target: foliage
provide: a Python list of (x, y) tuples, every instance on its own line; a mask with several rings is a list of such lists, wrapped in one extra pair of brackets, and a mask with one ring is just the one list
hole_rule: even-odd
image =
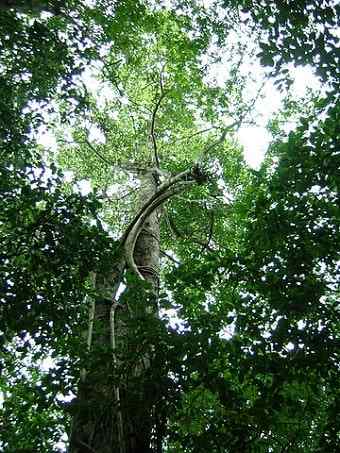
[[(174, 1), (169, 9), (163, 2), (132, 1), (100, 2), (35, 2), (27, 9), (19, 2), (11, 2), (0, 14), (1, 70), (0, 128), (1, 152), (0, 180), (1, 284), (0, 313), (2, 425), (0, 444), (4, 451), (59, 451), (80, 399), (67, 402), (76, 393), (82, 367), (111, 383), (132, 380), (134, 391), (126, 397), (123, 410), (137, 414), (144, 406), (152, 405), (157, 448), (169, 452), (283, 452), (336, 452), (340, 443), (339, 398), (339, 171), (339, 106), (337, 101), (338, 67), (335, 33), (338, 6), (330, 2), (299, 2), (215, 1), (210, 8), (194, 1)], [(161, 241), (160, 319), (146, 313), (143, 307), (150, 304), (150, 287), (126, 271), (120, 303), (133, 306), (135, 317), (126, 317), (126, 339), (118, 354), (118, 366), (108, 366), (111, 350), (92, 355), (83, 347), (90, 299), (98, 296), (91, 283), (91, 274), (110, 274), (120, 258), (119, 240), (135, 215), (141, 192), (145, 169), (159, 166), (158, 183), (191, 167), (199, 169), (195, 184), (162, 206)], [(246, 93), (252, 71), (241, 72), (242, 62), (257, 52), (263, 66), (270, 67), (280, 87), (289, 90), (289, 63), (312, 66), (327, 89), (321, 96), (315, 95), (307, 106), (290, 104), (281, 117), (289, 119), (292, 110), (299, 117), (297, 126), (287, 137), (279, 128), (259, 172), (248, 168), (234, 134), (243, 123), (251, 122), (258, 93)], [(58, 152), (49, 152), (35, 142), (38, 134), (52, 125), (58, 140)], [(75, 181), (90, 179), (94, 191), (82, 196), (62, 171), (72, 169)], [(212, 65), (223, 62), (225, 77), (220, 84), (208, 77)], [(142, 354), (152, 364), (145, 374), (131, 375)], [(91, 89), (85, 82), (88, 68), (98, 73), (98, 89)], [(140, 401), (141, 388), (149, 392), (149, 401)], [(257, 51), (250, 44), (250, 36), (257, 40)]]
[(263, 34), (263, 38), (260, 42), (261, 50), (260, 55), (262, 63), (273, 68), (273, 73), (282, 75), (289, 78), (289, 70), (286, 63), (293, 63), (297, 65), (311, 65), (322, 80), (329, 85), (336, 94), (339, 81), (339, 70), (337, 46), (337, 32), (339, 25), (339, 5), (333, 1), (310, 1), (310, 0), (279, 2), (274, 1), (262, 2), (245, 0), (244, 5), (244, 12), (249, 13)]

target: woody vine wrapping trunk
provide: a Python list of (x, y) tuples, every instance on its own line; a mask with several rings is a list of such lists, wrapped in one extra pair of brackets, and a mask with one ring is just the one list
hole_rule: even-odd
[[(192, 169), (182, 172), (160, 183), (159, 178), (160, 170), (156, 168), (145, 170), (142, 175), (139, 196), (139, 204), (136, 215), (125, 231), (120, 242), (120, 252), (111, 272), (105, 275), (96, 275), (94, 279), (95, 296), (90, 304), (87, 338), (87, 345), (89, 352), (89, 361), (82, 375), (77, 399), (74, 405), (74, 414), (72, 428), (70, 452), (75, 453), (85, 453), (89, 452), (104, 453), (114, 452), (125, 453), (162, 452), (162, 429), (157, 407), (160, 400), (159, 383), (153, 376), (155, 371), (158, 377), (163, 373), (160, 369), (153, 370), (153, 360), (156, 353), (156, 335), (146, 334), (153, 322), (157, 332), (160, 250), (159, 246), (161, 207), (166, 201), (196, 182), (201, 183), (202, 173), (197, 164)], [(118, 298), (117, 293), (123, 279), (126, 286), (123, 295)]]

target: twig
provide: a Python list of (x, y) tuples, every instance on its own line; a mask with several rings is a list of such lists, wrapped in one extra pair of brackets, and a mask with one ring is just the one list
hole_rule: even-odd
[(186, 140), (190, 140), (192, 138), (196, 136), (210, 131), (218, 128), (218, 126), (210, 126), (210, 127), (200, 130), (188, 135), (182, 136), (176, 139), (172, 140), (167, 143), (167, 145), (171, 145), (178, 142)]
[(226, 137), (227, 133), (240, 123), (241, 122), (237, 121), (227, 126), (222, 129), (222, 132), (219, 138), (214, 142), (206, 147), (202, 152), (200, 158), (207, 154), (207, 153), (220, 144), (223, 143)]
[(184, 239), (189, 237), (191, 242), (200, 245), (210, 252), (214, 252), (215, 250), (206, 243), (208, 242), (204, 242), (198, 238), (194, 237), (192, 233), (190, 232), (183, 232), (179, 231), (172, 218), (169, 217), (169, 221), (171, 226), (171, 228), (175, 235), (179, 238), (184, 238)]
[(159, 80), (159, 82), (161, 94), (154, 108), (152, 113), (151, 128), (150, 133), (153, 145), (154, 151), (154, 156), (157, 169), (158, 168), (160, 167), (159, 155), (158, 155), (156, 138), (155, 135), (155, 125), (156, 115), (162, 101), (167, 93), (164, 89), (163, 82), (162, 78), (166, 63), (164, 63), (160, 73)]
[(90, 453), (97, 453), (97, 451), (95, 450), (90, 446), (86, 443), (79, 439), (77, 439), (76, 438), (75, 443), (84, 448), (86, 448), (86, 450)]

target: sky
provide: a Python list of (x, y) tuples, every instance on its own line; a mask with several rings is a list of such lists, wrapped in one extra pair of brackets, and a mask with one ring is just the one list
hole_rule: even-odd
[[(265, 97), (259, 101), (257, 107), (260, 114), (261, 124), (257, 127), (241, 127), (238, 133), (238, 138), (244, 149), (244, 157), (249, 166), (253, 168), (258, 169), (264, 157), (272, 138), (265, 126), (272, 115), (280, 109), (283, 99), (283, 95), (276, 89), (271, 81), (268, 81), (264, 89), (265, 93)], [(320, 89), (320, 84), (318, 80), (313, 74), (312, 70), (308, 67), (291, 67), (291, 75), (294, 81), (292, 88), (292, 94), (294, 98), (304, 100), (308, 88), (315, 90)]]

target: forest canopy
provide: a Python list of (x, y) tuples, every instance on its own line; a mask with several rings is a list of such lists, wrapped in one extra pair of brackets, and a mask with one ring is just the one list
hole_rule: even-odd
[[(340, 268), (339, 33), (339, 5), (333, 0), (270, 1), (246, 0), (30, 0), (7, 0), (0, 2), (0, 347), (0, 450), (8, 453), (51, 452), (89, 453), (310, 452), (335, 452), (340, 450), (339, 297)], [(240, 130), (255, 127), (272, 138), (259, 168), (248, 165), (240, 139)], [(313, 74), (316, 83), (299, 98), (294, 90), (296, 67)], [(282, 99), (277, 110), (268, 91)]]

